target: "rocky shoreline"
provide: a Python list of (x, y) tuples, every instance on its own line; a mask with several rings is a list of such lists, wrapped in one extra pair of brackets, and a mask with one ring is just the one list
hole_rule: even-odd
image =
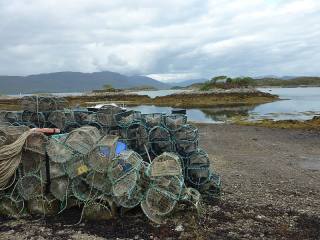
[[(207, 91), (187, 91), (180, 93), (164, 96), (152, 98), (146, 95), (140, 95), (128, 92), (110, 93), (102, 93), (73, 96), (69, 96), (65, 97), (71, 107), (93, 105), (96, 103), (109, 102), (113, 102), (129, 106), (148, 105), (189, 108), (204, 107), (233, 106), (250, 105), (255, 105), (275, 101), (279, 99), (278, 96), (252, 89), (242, 89), (232, 89), (226, 90), (218, 89)], [(0, 109), (11, 110), (18, 108), (19, 104), (19, 97), (0, 97)]]

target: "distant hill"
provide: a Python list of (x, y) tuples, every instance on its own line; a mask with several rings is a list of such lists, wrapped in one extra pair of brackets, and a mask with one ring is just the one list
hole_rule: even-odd
[(292, 77), (272, 78), (265, 78), (255, 79), (256, 81), (256, 85), (259, 86), (280, 86), (284, 87), (289, 86), (287, 87), (294, 86), (320, 86), (320, 77), (314, 77), (303, 76), (299, 77)]
[(0, 94), (36, 93), (43, 92), (77, 92), (90, 91), (96, 89), (101, 89), (104, 85), (109, 84), (113, 87), (122, 89), (143, 86), (150, 86), (159, 89), (167, 89), (171, 86), (151, 78), (143, 76), (128, 76), (113, 72), (104, 71), (102, 72), (87, 73), (75, 72), (65, 72), (47, 73), (25, 76), (0, 76)]
[(187, 80), (179, 82), (176, 82), (170, 83), (170, 85), (175, 86), (181, 87), (185, 87), (189, 86), (193, 84), (200, 83), (202, 83), (208, 80), (209, 79), (190, 79), (192, 80)]

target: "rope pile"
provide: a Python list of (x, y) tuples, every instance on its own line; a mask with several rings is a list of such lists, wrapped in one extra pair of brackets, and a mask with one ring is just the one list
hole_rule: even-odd
[[(0, 130), (0, 212), (7, 215), (16, 216), (26, 211), (32, 214), (58, 214), (73, 206), (82, 207), (81, 218), (93, 219), (97, 218), (106, 219), (116, 216), (116, 207), (122, 207), (128, 209), (140, 206), (147, 217), (157, 223), (165, 223), (168, 218), (180, 201), (189, 201), (198, 209), (201, 194), (219, 195), (220, 189), (220, 177), (213, 172), (207, 153), (198, 147), (199, 138), (198, 129), (187, 123), (187, 116), (178, 114), (168, 115), (159, 113), (145, 114), (135, 111), (125, 111), (114, 106), (100, 110), (95, 113), (83, 110), (74, 110), (62, 109), (56, 102), (41, 98), (42, 105), (38, 104), (28, 106), (28, 112), (35, 109), (45, 111), (43, 122), (47, 123), (49, 118), (51, 123), (58, 119), (64, 128), (62, 134), (57, 134), (47, 137), (41, 133), (34, 131), (23, 125), (23, 121), (13, 126), (3, 124)], [(67, 129), (66, 119), (59, 113), (67, 113), (71, 116), (74, 126)], [(0, 114), (0, 116), (15, 116), (20, 114), (12, 114)], [(54, 113), (62, 117), (48, 118)], [(44, 112), (36, 112), (37, 116)]]

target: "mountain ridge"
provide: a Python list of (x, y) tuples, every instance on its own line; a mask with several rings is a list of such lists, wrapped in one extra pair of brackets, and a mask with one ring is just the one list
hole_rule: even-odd
[(153, 87), (159, 89), (166, 89), (170, 87), (169, 85), (149, 77), (136, 75), (134, 76), (127, 76), (119, 73), (107, 71), (87, 73), (67, 71), (62, 72), (44, 73), (22, 76), (8, 76), (6, 75), (0, 76), (0, 94), (7, 94), (30, 93), (45, 92), (49, 93), (56, 92), (80, 92), (91, 91), (97, 89), (101, 89), (103, 86), (108, 84), (115, 88), (119, 88), (121, 89), (141, 86), (141, 85)]

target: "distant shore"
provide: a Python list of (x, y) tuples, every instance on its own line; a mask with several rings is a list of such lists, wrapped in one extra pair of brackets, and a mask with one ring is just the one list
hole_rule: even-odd
[[(70, 107), (81, 106), (87, 106), (97, 104), (97, 103), (112, 102), (129, 106), (148, 105), (189, 108), (204, 107), (231, 106), (254, 105), (275, 101), (279, 99), (278, 96), (262, 92), (252, 88), (238, 88), (234, 89), (225, 90), (221, 89), (215, 89), (208, 91), (187, 91), (170, 95), (151, 98), (146, 95), (139, 95), (135, 93), (129, 92), (105, 93), (94, 93), (76, 96), (66, 96), (65, 99), (69, 102)], [(19, 97), (12, 97), (0, 96), (0, 109), (19, 109)]]

